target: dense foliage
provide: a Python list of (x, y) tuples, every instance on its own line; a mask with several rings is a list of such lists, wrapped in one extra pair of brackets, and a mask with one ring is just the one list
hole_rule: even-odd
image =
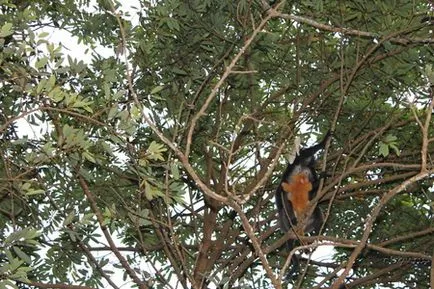
[[(335, 288), (344, 280), (348, 288), (429, 288), (434, 242), (434, 131), (432, 119), (434, 71), (433, 4), (429, 1), (277, 1), (273, 3), (258, 0), (216, 1), (205, 0), (123, 1), (58, 0), (42, 1), (0, 0), (0, 288), (125, 288), (129, 287), (150, 288)], [(325, 213), (326, 223), (319, 237), (300, 237), (305, 249), (298, 279), (290, 282), (279, 280), (288, 253), (282, 245), (292, 234), (282, 235), (277, 228), (273, 191), (299, 136), (303, 144), (311, 144), (329, 129), (334, 131), (333, 139), (318, 164), (318, 170), (326, 172), (318, 203)], [(62, 45), (65, 40), (49, 37), (52, 32), (73, 37), (89, 48), (87, 56)], [(325, 244), (334, 246), (325, 260), (310, 258), (310, 251)]]

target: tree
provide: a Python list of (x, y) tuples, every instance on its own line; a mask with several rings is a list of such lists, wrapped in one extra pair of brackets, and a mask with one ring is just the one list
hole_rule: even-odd
[[(291, 288), (335, 288), (344, 282), (348, 288), (429, 288), (433, 254), (433, 131), (432, 123), (434, 70), (432, 3), (425, 1), (294, 1), (271, 3), (264, 1), (141, 1), (135, 9), (137, 24), (117, 1), (108, 0), (91, 7), (90, 1), (32, 1), (6, 0), (1, 2), (0, 59), (1, 138), (0, 187), (0, 288), (75, 288), (120, 287), (119, 274), (138, 288), (281, 288), (289, 285), (281, 280), (288, 253), (282, 245), (293, 233), (282, 235), (277, 228), (273, 199), (276, 186), (298, 135), (304, 144), (332, 128), (334, 136), (317, 168), (327, 173), (317, 200), (327, 220), (320, 236), (299, 237), (304, 250), (332, 244), (335, 249), (327, 262), (302, 258), (301, 272)], [(42, 28), (66, 31), (94, 50), (90, 64), (70, 56), (65, 48), (52, 42)], [(98, 47), (111, 47), (115, 53), (111, 56), (98, 54)], [(32, 130), (24, 130), (20, 123), (27, 123)]]

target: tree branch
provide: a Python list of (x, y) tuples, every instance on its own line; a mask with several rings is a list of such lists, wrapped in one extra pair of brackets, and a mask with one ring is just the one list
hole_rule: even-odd
[[(369, 32), (348, 28), (335, 27), (330, 25), (324, 24), (308, 18), (290, 14), (280, 13), (276, 16), (285, 19), (287, 19), (306, 24), (321, 30), (337, 33), (341, 33), (345, 35), (355, 36), (376, 39), (382, 38), (382, 35), (375, 33)], [(393, 37), (388, 40), (396, 44), (406, 45), (414, 43), (423, 44), (430, 44), (434, 43), (434, 38), (423, 38), (417, 37), (411, 38), (397, 37)], [(422, 24), (410, 29), (414, 30), (428, 26), (428, 24)]]
[(130, 266), (128, 262), (118, 249), (111, 236), (105, 224), (104, 218), (101, 212), (98, 207), (94, 196), (90, 191), (88, 186), (82, 175), (77, 171), (78, 178), (80, 185), (90, 204), (92, 210), (96, 217), (100, 227), (108, 243), (111, 250), (118, 259), (122, 266), (126, 271), (130, 278), (138, 285), (140, 289), (149, 289), (145, 282), (140, 279), (136, 274), (136, 273)]
[[(381, 198), (380, 202), (375, 206), (367, 220), (365, 224), (365, 228), (360, 244), (355, 248), (353, 252), (350, 256), (346, 267), (343, 273), (339, 277), (337, 281), (333, 284), (332, 289), (336, 289), (342, 284), (344, 279), (348, 274), (352, 267), (357, 257), (361, 252), (366, 245), (371, 231), (373, 227), (375, 221), (384, 205), (395, 196), (402, 191), (406, 189), (407, 186), (429, 176), (429, 175), (434, 173), (434, 170), (430, 171), (426, 170), (421, 170), (421, 172), (405, 181), (391, 190)], [(425, 122), (425, 126), (421, 127), (422, 133), (422, 144), (421, 152), (422, 156), (427, 155), (428, 131), (431, 117), (431, 113), (433, 108), (434, 103), (434, 99), (431, 99), (431, 103), (427, 108), (427, 114)], [(426, 157), (422, 159), (421, 167), (426, 169)]]
[(270, 19), (279, 14), (275, 9), (269, 10), (267, 15), (261, 22), (256, 29), (252, 32), (251, 36), (247, 39), (244, 45), (226, 68), (225, 71), (217, 83), (212, 89), (211, 93), (210, 93), (202, 106), (199, 110), (193, 117), (188, 131), (186, 144), (185, 155), (187, 158), (189, 157), (192, 138), (193, 133), (197, 122), (200, 117), (204, 115), (206, 110), (211, 102), (217, 94), (218, 91), (226, 79), (232, 72), (233, 69), (240, 58), (245, 52), (250, 45), (256, 37), (258, 33), (262, 30)]

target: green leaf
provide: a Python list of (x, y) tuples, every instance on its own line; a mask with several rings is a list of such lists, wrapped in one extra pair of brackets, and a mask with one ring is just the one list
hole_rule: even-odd
[(154, 87), (151, 92), (151, 94), (156, 94), (165, 88), (163, 87), (165, 86), (156, 86), (158, 87)]
[(141, 119), (142, 115), (141, 112), (142, 112), (141, 108), (135, 105), (133, 105), (130, 110), (131, 115), (132, 119), (136, 120), (136, 121), (140, 119)]
[(434, 85), (434, 71), (433, 66), (430, 62), (430, 64), (426, 64), (424, 70), (425, 75), (428, 79), (430, 84), (433, 85)]
[(40, 94), (45, 87), (46, 83), (47, 80), (43, 79), (38, 83), (38, 84), (36, 88), (36, 94)]
[(82, 155), (83, 155), (85, 159), (93, 163), (96, 163), (96, 160), (93, 154), (88, 151), (84, 151)]
[(189, 74), (185, 71), (176, 67), (173, 67), (172, 70), (175, 74), (182, 75), (187, 75)]
[(392, 148), (393, 150), (397, 156), (400, 156), (400, 151), (398, 147), (394, 144), (391, 144), (390, 146), (391, 150)]
[(30, 257), (18, 247), (17, 246), (13, 246), (13, 249), (20, 259), (21, 258), (25, 263), (30, 264), (32, 263), (30, 262), (32, 262)]
[(36, 61), (35, 66), (38, 69), (42, 68), (47, 64), (49, 60), (48, 58), (44, 56), (44, 57), (41, 58)]
[(389, 155), (389, 146), (386, 144), (382, 142), (380, 142), (379, 153), (381, 155), (385, 157)]
[(74, 129), (70, 126), (67, 124), (64, 125), (62, 130), (63, 134), (64, 137), (68, 137), (72, 135), (73, 133), (74, 135)]
[(45, 192), (45, 190), (41, 189), (30, 189), (24, 194), (27, 196), (31, 196), (35, 195), (44, 194)]
[(137, 226), (147, 226), (152, 224), (152, 223), (149, 219), (149, 210), (147, 209), (143, 209), (133, 213), (129, 213), (129, 217), (133, 223)]
[(75, 211), (72, 210), (66, 217), (64, 221), (63, 222), (63, 226), (67, 226), (71, 224), (76, 216), (76, 215)]
[(172, 163), (171, 165), (171, 169), (172, 175), (175, 180), (178, 180), (180, 177), (178, 166), (178, 164), (176, 163)]
[(59, 87), (55, 87), (49, 91), (48, 96), (51, 99), (55, 102), (58, 103), (64, 100), (65, 98), (65, 94)]
[(108, 121), (109, 120), (113, 119), (118, 113), (119, 109), (117, 105), (113, 105), (110, 109), (108, 115), (107, 119), (108, 117)]
[(50, 34), (47, 32), (43, 32), (39, 34), (38, 35), (39, 38), (44, 38), (48, 36)]
[(383, 141), (380, 142), (380, 147), (379, 151), (380, 155), (384, 156), (385, 157), (389, 155), (391, 149), (399, 156), (400, 153), (397, 144), (397, 140), (398, 138), (394, 135), (390, 134), (386, 136)]
[(7, 22), (1, 27), (0, 32), (0, 37), (3, 38), (4, 38), (14, 33), (14, 31), (12, 29), (13, 26), (12, 23), (9, 23)]
[(23, 183), (20, 188), (21, 191), (25, 191), (24, 192), (29, 190), (31, 186), (31, 183), (29, 182), (25, 182), (27, 183)]
[(390, 134), (386, 136), (385, 141), (386, 143), (395, 142), (397, 139), (397, 137), (393, 135)]
[(156, 195), (155, 196), (155, 191), (151, 185), (147, 182), (144, 182), (145, 194), (146, 199), (150, 201), (153, 200)]
[(168, 149), (164, 147), (165, 146), (154, 141), (152, 141), (147, 151), (147, 158), (151, 160), (159, 160), (164, 161), (164, 157), (162, 156), (162, 152), (164, 152)]
[(35, 238), (41, 234), (35, 229), (31, 228), (25, 228), (20, 230), (19, 230), (12, 233), (8, 236), (6, 238), (4, 241), (5, 244), (9, 245), (13, 243), (18, 241), (25, 242), (25, 243)]

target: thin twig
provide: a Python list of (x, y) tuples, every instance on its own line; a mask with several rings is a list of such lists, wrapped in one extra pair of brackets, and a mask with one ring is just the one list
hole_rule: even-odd
[(197, 113), (193, 116), (187, 136), (185, 155), (188, 158), (190, 151), (193, 133), (197, 122), (200, 117), (204, 115), (206, 110), (210, 104), (217, 94), (218, 91), (223, 84), (227, 77), (232, 73), (233, 69), (240, 58), (245, 52), (250, 45), (256, 37), (259, 32), (264, 28), (267, 23), (272, 17), (276, 16), (278, 12), (274, 10), (270, 10), (266, 17), (262, 20), (258, 27), (253, 31), (251, 35), (246, 41), (244, 45), (226, 68), (225, 71), (216, 85), (212, 88), (211, 92), (208, 96), (204, 103)]
[[(425, 169), (421, 169), (421, 172), (405, 181), (391, 190), (381, 198), (380, 202), (375, 206), (367, 220), (365, 224), (365, 229), (359, 245), (355, 248), (353, 252), (350, 256), (346, 267), (344, 271), (333, 285), (331, 289), (336, 289), (342, 284), (344, 279), (348, 274), (352, 267), (357, 257), (361, 252), (366, 245), (375, 221), (379, 214), (383, 206), (390, 200), (399, 193), (404, 190), (410, 185), (434, 173), (434, 170), (429, 171)], [(426, 168), (426, 158), (428, 147), (428, 135), (432, 109), (434, 104), (434, 99), (431, 99), (431, 103), (427, 108), (427, 113), (425, 121), (425, 125), (421, 128), (422, 132), (422, 144), (421, 153), (423, 157), (421, 165), (422, 168)]]
[[(382, 35), (375, 33), (369, 32), (348, 28), (335, 27), (330, 25), (327, 25), (305, 17), (289, 14), (280, 13), (280, 14), (276, 16), (285, 19), (289, 19), (297, 22), (302, 23), (309, 25), (318, 29), (336, 33), (341, 33), (345, 35), (364, 37), (375, 39), (381, 39)], [(397, 37), (393, 37), (388, 40), (392, 42), (403, 45), (407, 45), (412, 43), (429, 44), (434, 43), (434, 38), (425, 38), (415, 37), (411, 38)], [(413, 30), (428, 26), (427, 24), (422, 24), (411, 29)]]
[[(115, 289), (119, 289), (119, 288), (110, 277), (108, 273), (101, 267), (100, 262), (96, 259), (92, 253), (90, 248), (86, 245), (80, 237), (76, 236), (75, 238), (77, 239), (77, 243), (80, 248), (85, 254), (90, 264), (107, 282), (111, 287)], [(56, 202), (55, 201), (49, 193), (46, 193), (46, 196), (49, 200), (52, 206), (59, 212), (63, 212), (65, 210), (60, 209)], [(66, 225), (67, 229), (71, 231), (72, 232), (76, 232), (76, 230), (72, 223), (70, 223)], [(64, 212), (62, 217), (66, 217)], [(42, 183), (41, 179), (39, 183)], [(49, 189), (44, 190), (47, 192), (48, 190)]]
[(104, 235), (106, 239), (111, 250), (118, 259), (122, 266), (126, 271), (129, 276), (133, 281), (133, 282), (137, 284), (140, 289), (149, 289), (145, 282), (140, 279), (137, 275), (135, 271), (131, 268), (128, 262), (118, 249), (112, 238), (110, 233), (104, 221), (103, 215), (99, 209), (96, 202), (95, 198), (90, 191), (88, 186), (82, 175), (78, 172), (78, 178), (80, 185), (90, 204), (92, 210), (96, 217), (99, 224), (100, 228)]
[(262, 263), (262, 265), (275, 288), (282, 288), (281, 283), (274, 275), (270, 266), (262, 249), (257, 237), (256, 238), (254, 230), (250, 224), (248, 219), (244, 213), (242, 209), (236, 202), (232, 201), (231, 205), (241, 218), (242, 224), (244, 229), (249, 237), (249, 238), (252, 243), (255, 250), (256, 255), (258, 256)]
[[(192, 178), (196, 183), (199, 188), (208, 196), (218, 201), (223, 202), (227, 202), (227, 198), (220, 195), (216, 193), (212, 190), (204, 183), (190, 164), (187, 156), (169, 139), (157, 128), (155, 124), (146, 114), (144, 110), (141, 110), (141, 115), (145, 121), (162, 142), (166, 144), (175, 153), (187, 172)], [(117, 19), (121, 34), (122, 41), (125, 48), (124, 50), (126, 71), (126, 75), (128, 84), (128, 88), (131, 94), (135, 104), (138, 108), (142, 107), (139, 100), (134, 88), (132, 78), (129, 69), (127, 53), (126, 40), (126, 36), (121, 20), (116, 12), (112, 2), (110, 2), (112, 6), (113, 12)]]

